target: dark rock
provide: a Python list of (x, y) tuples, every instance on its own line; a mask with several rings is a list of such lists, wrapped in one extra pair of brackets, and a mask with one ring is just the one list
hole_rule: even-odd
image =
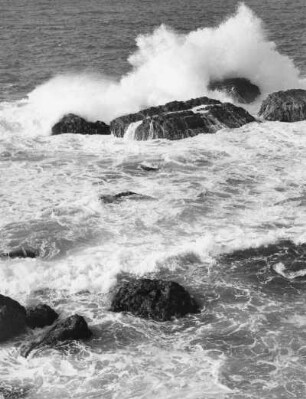
[(52, 135), (56, 135), (64, 133), (75, 133), (93, 135), (97, 134), (100, 135), (109, 135), (110, 131), (109, 126), (103, 122), (99, 121), (94, 122), (90, 122), (76, 115), (72, 114), (67, 114), (57, 123), (52, 127)]
[(25, 308), (16, 301), (8, 297), (0, 295), (0, 342), (14, 337), (24, 331), (26, 327), (26, 312)]
[(140, 194), (130, 191), (125, 191), (127, 192), (123, 192), (113, 195), (104, 195), (100, 196), (100, 200), (105, 203), (114, 203), (119, 202), (124, 199), (129, 198), (127, 199), (140, 200), (146, 200), (153, 199), (152, 197)]
[(23, 246), (13, 249), (12, 249), (7, 252), (1, 252), (0, 254), (0, 258), (12, 258), (10, 259), (19, 258), (35, 258), (39, 256), (39, 251), (31, 248), (28, 248)]
[(229, 103), (224, 103), (204, 97), (199, 98), (186, 101), (168, 103), (162, 106), (149, 108), (141, 111), (139, 113), (126, 115), (115, 119), (111, 122), (110, 127), (112, 134), (117, 137), (128, 137), (137, 140), (159, 139), (158, 138), (173, 140), (181, 139), (194, 136), (203, 133), (214, 133), (223, 128), (237, 128), (255, 120), (246, 110)]
[(74, 315), (62, 320), (58, 321), (54, 326), (49, 329), (47, 333), (43, 335), (34, 341), (26, 344), (21, 347), (21, 356), (27, 357), (32, 350), (37, 349), (47, 346), (54, 347), (59, 344), (68, 341), (85, 339), (89, 339), (92, 334), (88, 327), (87, 323), (83, 317), (78, 315)]
[(142, 279), (138, 279), (130, 282), (126, 282), (122, 284), (116, 293), (112, 301), (110, 310), (116, 312), (129, 312), (137, 316), (158, 321), (165, 321), (170, 320), (174, 317), (182, 317), (189, 313), (195, 313), (199, 312), (199, 307), (193, 298), (182, 286), (175, 282), (158, 280)]
[(243, 104), (248, 104), (254, 102), (257, 97), (261, 94), (259, 87), (250, 82), (248, 79), (242, 78), (229, 78), (219, 81), (213, 81), (209, 84), (208, 89), (211, 90), (217, 90), (225, 93), (230, 96), (233, 100)]
[(33, 329), (36, 328), (42, 328), (46, 326), (52, 325), (54, 322), (58, 317), (58, 315), (52, 308), (45, 304), (39, 304), (38, 306), (32, 307), (26, 309), (26, 322), (27, 326)]
[(0, 397), (4, 399), (19, 399), (24, 398), (28, 395), (30, 390), (31, 390), (31, 387), (15, 387), (10, 385), (10, 384), (4, 382), (0, 382)]
[(259, 113), (259, 117), (260, 116), (265, 119), (270, 121), (293, 122), (299, 121), (306, 120), (306, 90), (298, 89), (291, 89), (293, 90), (281, 91), (270, 94), (262, 103)]

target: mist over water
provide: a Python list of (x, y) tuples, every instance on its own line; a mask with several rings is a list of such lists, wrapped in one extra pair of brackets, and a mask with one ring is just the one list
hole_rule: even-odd
[[(249, 109), (255, 114), (262, 99), (268, 92), (290, 88), (305, 88), (305, 70), (301, 46), (291, 44), (302, 40), (300, 19), (305, 9), (304, 2), (297, 0), (294, 5), (272, 0), (263, 3), (253, 0), (240, 5), (230, 0), (226, 11), (224, 2), (191, 0), (188, 10), (184, 1), (150, 3), (133, 1), (121, 4), (91, 0), (86, 3), (54, 2), (54, 8), (42, 0), (35, 5), (23, 1), (6, 3), (2, 15), (5, 28), (9, 23), (20, 28), (20, 54), (24, 55), (24, 65), (12, 39), (3, 65), (17, 57), (1, 76), (2, 88), (0, 108), (0, 251), (23, 245), (38, 249), (41, 256), (36, 259), (0, 260), (1, 294), (8, 295), (26, 305), (46, 302), (64, 317), (77, 312), (85, 317), (94, 333), (92, 341), (74, 344), (63, 352), (51, 349), (35, 353), (26, 359), (19, 355), (18, 344), (31, 339), (37, 332), (29, 332), (0, 347), (0, 390), (4, 386), (31, 399), (78, 398), (211, 399), (306, 398), (305, 329), (306, 292), (302, 283), (297, 290), (271, 288), (268, 283), (256, 284), (251, 280), (252, 270), (220, 261), (222, 256), (234, 250), (261, 246), (287, 239), (299, 244), (306, 241), (305, 122), (289, 124), (274, 122), (252, 123), (239, 129), (224, 129), (213, 135), (202, 135), (179, 141), (157, 140), (138, 142), (111, 137), (72, 135), (49, 136), (51, 127), (64, 113), (73, 112), (90, 119), (108, 122), (115, 117), (153, 105), (205, 95), (222, 100), (230, 100), (220, 93), (208, 91), (210, 80), (232, 77), (248, 78), (260, 87), (263, 96)], [(195, 296), (202, 308), (201, 314), (165, 323), (142, 320), (130, 315), (113, 314), (109, 308), (116, 282), (132, 276), (159, 278), (177, 281)], [(130, 190), (151, 198), (142, 201), (127, 199), (117, 203), (102, 203), (98, 197)], [(95, 43), (97, 32), (102, 32), (100, 42), (104, 52), (96, 50)], [(20, 10), (28, 17), (28, 26), (21, 23)], [(17, 32), (11, 27), (5, 37), (8, 41)], [(151, 171), (145, 170), (142, 165), (153, 167)], [(297, 22), (292, 28), (292, 14)], [(284, 9), (292, 13), (286, 17)]]

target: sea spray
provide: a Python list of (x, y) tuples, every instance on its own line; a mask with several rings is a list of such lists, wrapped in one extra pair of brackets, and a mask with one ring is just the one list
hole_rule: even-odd
[(184, 100), (205, 95), (223, 100), (231, 100), (217, 91), (210, 92), (207, 87), (212, 80), (234, 77), (243, 77), (258, 85), (263, 95), (277, 90), (302, 87), (306, 86), (292, 60), (288, 57), (279, 53), (275, 43), (270, 41), (262, 21), (246, 5), (241, 4), (235, 13), (217, 27), (198, 29), (187, 34), (179, 33), (164, 25), (157, 28), (150, 34), (140, 35), (136, 38), (137, 50), (128, 59), (132, 70), (117, 81), (102, 74), (104, 73), (89, 74), (85, 73), (60, 75), (39, 86), (29, 94), (27, 99), (11, 103), (0, 104), (0, 134), (16, 134), (37, 135), (50, 134), (51, 126), (58, 121), (60, 117), (69, 112), (75, 113), (92, 121), (100, 120), (107, 122), (126, 113), (137, 112), (142, 108), (157, 105), (174, 100)]

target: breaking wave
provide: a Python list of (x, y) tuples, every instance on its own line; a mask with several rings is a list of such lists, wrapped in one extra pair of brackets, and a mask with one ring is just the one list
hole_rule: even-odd
[(136, 38), (137, 50), (128, 59), (132, 70), (117, 81), (101, 74), (67, 74), (55, 77), (33, 90), (26, 99), (17, 102), (0, 104), (0, 134), (19, 133), (33, 136), (45, 134), (49, 134), (51, 126), (64, 114), (70, 112), (76, 113), (91, 120), (102, 120), (106, 122), (125, 113), (136, 112), (141, 108), (160, 104), (174, 100), (182, 100), (205, 95), (223, 100), (227, 97), (219, 92), (210, 92), (208, 89), (209, 81), (231, 77), (244, 77), (259, 86), (263, 95), (273, 91), (291, 88), (306, 87), (305, 81), (291, 59), (287, 56), (280, 54), (275, 43), (269, 40), (264, 24), (246, 5), (241, 4), (233, 15), (216, 27), (198, 29), (187, 34), (181, 34), (164, 25), (157, 28), (150, 34), (140, 35)]

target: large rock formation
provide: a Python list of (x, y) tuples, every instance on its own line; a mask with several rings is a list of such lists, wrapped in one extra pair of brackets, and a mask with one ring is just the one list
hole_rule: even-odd
[(56, 135), (64, 133), (76, 133), (90, 135), (109, 135), (110, 131), (109, 126), (103, 122), (99, 121), (94, 122), (90, 122), (76, 115), (72, 114), (67, 114), (57, 123), (52, 127), (52, 135)]
[(135, 114), (131, 114), (120, 117), (113, 120), (110, 125), (111, 133), (117, 137), (123, 137), (138, 140), (158, 139), (159, 138), (174, 140), (190, 137), (203, 133), (214, 133), (223, 128), (237, 128), (255, 120), (246, 110), (229, 103), (225, 103), (205, 97), (201, 97), (187, 101), (174, 101), (161, 106), (148, 108)]
[(22, 356), (27, 357), (32, 350), (44, 347), (49, 346), (53, 347), (60, 343), (68, 341), (85, 339), (89, 339), (92, 334), (88, 327), (87, 323), (83, 317), (78, 315), (74, 315), (62, 320), (58, 321), (50, 330), (34, 341), (26, 344), (22, 346), (21, 351)]
[(8, 297), (0, 295), (0, 342), (14, 337), (24, 331), (26, 327), (26, 312), (25, 308), (16, 301)]
[(281, 91), (270, 94), (262, 103), (259, 113), (259, 117), (260, 116), (265, 119), (270, 121), (293, 122), (299, 121), (306, 120), (306, 90), (298, 89), (291, 89), (293, 90)]
[(248, 104), (254, 102), (257, 97), (261, 94), (259, 87), (250, 82), (248, 79), (242, 78), (228, 78), (223, 80), (218, 81), (218, 80), (210, 82), (208, 89), (211, 90), (217, 90), (223, 92), (231, 97), (235, 101), (244, 104)]
[(34, 307), (30, 307), (26, 309), (26, 322), (27, 326), (33, 329), (36, 328), (42, 328), (46, 326), (52, 325), (57, 318), (58, 318), (58, 315), (52, 308), (45, 304), (38, 304), (40, 305)]
[(158, 280), (142, 279), (138, 279), (133, 281), (123, 283), (116, 293), (112, 301), (110, 310), (116, 312), (120, 312), (124, 311), (129, 312), (137, 316), (158, 321), (167, 321), (174, 317), (182, 317), (189, 313), (195, 313), (199, 312), (199, 307), (193, 298), (182, 286), (175, 282)]

